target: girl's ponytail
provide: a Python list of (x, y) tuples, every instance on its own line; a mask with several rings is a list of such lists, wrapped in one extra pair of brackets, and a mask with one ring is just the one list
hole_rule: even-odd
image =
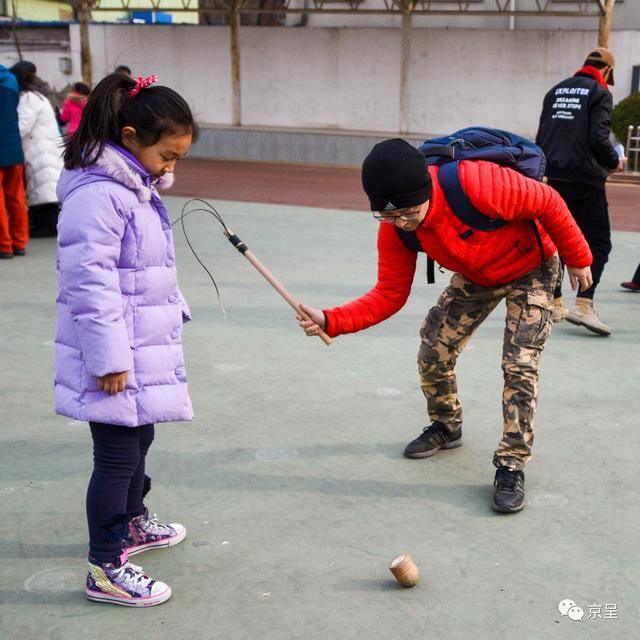
[(102, 153), (105, 143), (110, 140), (117, 142), (120, 138), (120, 129), (118, 125), (118, 114), (128, 91), (136, 85), (133, 81), (124, 75), (114, 73), (104, 78), (91, 93), (83, 112), (79, 127), (71, 137), (67, 140), (64, 155), (64, 162), (65, 168), (70, 169), (89, 166)]
[(158, 86), (148, 87), (131, 97), (130, 93), (136, 86), (136, 82), (124, 74), (113, 73), (103, 79), (91, 93), (83, 112), (80, 125), (73, 135), (65, 141), (64, 164), (66, 169), (84, 168), (93, 163), (102, 152), (107, 141), (122, 145), (121, 132), (123, 127), (130, 126), (134, 128), (140, 144), (144, 146), (150, 146), (156, 143), (164, 132), (191, 131), (194, 141), (197, 136), (198, 129), (188, 105), (181, 96), (168, 87)]

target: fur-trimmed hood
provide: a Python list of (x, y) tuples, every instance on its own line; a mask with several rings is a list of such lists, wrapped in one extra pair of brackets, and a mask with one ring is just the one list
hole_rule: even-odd
[(134, 192), (141, 203), (150, 201), (154, 192), (158, 189), (166, 190), (172, 186), (174, 179), (173, 174), (169, 173), (157, 179), (152, 178), (136, 163), (112, 146), (106, 145), (100, 155), (94, 163), (83, 169), (63, 170), (58, 185), (58, 198), (61, 203), (73, 191), (81, 187), (107, 178), (123, 185)]

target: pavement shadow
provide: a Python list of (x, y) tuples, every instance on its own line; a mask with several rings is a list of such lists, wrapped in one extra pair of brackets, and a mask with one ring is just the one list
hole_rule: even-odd
[(384, 592), (403, 591), (406, 589), (396, 582), (390, 574), (389, 579), (383, 580), (384, 579), (352, 580), (342, 580), (335, 583), (333, 587), (334, 591), (349, 592)]
[[(33, 592), (24, 590), (6, 591), (0, 591), (0, 605), (60, 605), (66, 607), (72, 605), (83, 605), (88, 603), (80, 584), (79, 588), (72, 591), (45, 591)], [(87, 615), (95, 612), (88, 609)]]
[(413, 483), (405, 483), (364, 479), (313, 477), (251, 473), (229, 469), (208, 469), (192, 461), (191, 473), (175, 475), (170, 482), (173, 487), (177, 484), (194, 489), (217, 491), (296, 493), (366, 498), (415, 498), (423, 501), (426, 509), (430, 503), (439, 503), (463, 509), (472, 517), (495, 516), (488, 505), (492, 487), (485, 484), (460, 484), (444, 485), (427, 483), (416, 477)]
[[(3, 442), (3, 452), (12, 467), (4, 469), (3, 480), (5, 484), (30, 480), (34, 477), (36, 466), (40, 465), (46, 467), (48, 480), (75, 477), (87, 478), (90, 473), (91, 454), (88, 440), (72, 443), (29, 442), (24, 440), (16, 440)], [(315, 459), (339, 456), (379, 456), (390, 459), (398, 459), (406, 443), (345, 443), (325, 445), (313, 445), (296, 448), (239, 448), (207, 450), (201, 454), (207, 467), (230, 464), (253, 463), (261, 459), (292, 458)], [(176, 466), (176, 455), (189, 455), (185, 453), (176, 453), (175, 449), (162, 449), (172, 445), (159, 442), (152, 450), (153, 459), (162, 460), (162, 465)], [(69, 464), (69, 458), (71, 454), (85, 460), (82, 466)]]
[[(218, 465), (248, 463), (254, 463), (258, 460), (275, 459), (280, 458), (317, 459), (344, 456), (375, 456), (390, 459), (402, 459), (401, 453), (407, 442), (388, 443), (374, 442), (347, 442), (332, 444), (316, 444), (302, 447), (286, 448), (271, 447), (267, 448), (239, 448), (211, 450), (201, 454), (206, 457), (207, 465)], [(176, 454), (175, 450), (163, 449), (159, 446), (154, 446), (153, 455), (168, 454), (167, 461), (173, 460)], [(273, 452), (273, 457), (269, 457), (269, 452)]]
[(49, 544), (31, 544), (22, 542), (18, 540), (0, 540), (0, 559), (11, 559), (15, 558), (28, 559), (69, 558), (76, 558), (86, 556), (88, 549), (87, 544), (65, 544), (61, 545)]

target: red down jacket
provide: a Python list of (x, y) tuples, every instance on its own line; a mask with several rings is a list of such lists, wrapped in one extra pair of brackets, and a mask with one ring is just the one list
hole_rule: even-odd
[[(485, 161), (461, 161), (459, 171), (462, 187), (475, 208), (490, 217), (512, 222), (493, 232), (474, 231), (466, 240), (460, 236), (470, 228), (452, 212), (438, 183), (436, 167), (428, 167), (433, 183), (433, 191), (429, 210), (423, 224), (415, 231), (420, 243), (430, 257), (447, 269), (461, 274), (478, 285), (492, 287), (508, 283), (535, 269), (540, 263), (540, 251), (532, 228), (528, 221), (535, 220), (542, 240), (546, 260), (558, 250), (567, 267), (590, 267), (592, 257), (589, 247), (563, 200), (556, 191), (547, 185), (528, 178), (513, 170)], [(378, 279), (373, 289), (358, 299), (333, 309), (325, 310), (326, 332), (332, 337), (361, 330), (385, 320), (403, 307), (411, 290), (416, 264), (417, 253), (405, 247), (392, 224), (380, 223), (378, 237)]]

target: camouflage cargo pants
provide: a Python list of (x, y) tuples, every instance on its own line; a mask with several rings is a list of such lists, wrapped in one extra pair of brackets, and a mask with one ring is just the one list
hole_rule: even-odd
[(458, 396), (454, 368), (458, 357), (474, 332), (501, 300), (506, 299), (506, 322), (503, 345), (502, 366), (504, 375), (503, 410), (503, 434), (493, 459), (494, 465), (522, 469), (530, 458), (533, 439), (532, 425), (538, 394), (538, 369), (541, 353), (552, 329), (553, 292), (559, 272), (559, 262), (557, 254), (547, 261), (544, 270), (540, 267), (519, 279), (499, 287), (480, 287), (459, 274), (455, 274), (435, 306), (429, 312), (421, 328), (421, 343), (418, 359), (422, 390), (427, 400), (429, 417), (433, 421), (440, 421), (453, 431), (462, 425), (462, 411)]

